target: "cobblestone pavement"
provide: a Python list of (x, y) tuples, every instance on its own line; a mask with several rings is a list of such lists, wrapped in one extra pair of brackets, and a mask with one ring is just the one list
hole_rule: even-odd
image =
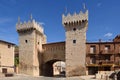
[(94, 79), (81, 79), (81, 77), (76, 77), (66, 78), (62, 78), (48, 77), (42, 77), (44, 76), (34, 77), (26, 75), (16, 75), (13, 77), (4, 77), (0, 78), (0, 80), (96, 80)]

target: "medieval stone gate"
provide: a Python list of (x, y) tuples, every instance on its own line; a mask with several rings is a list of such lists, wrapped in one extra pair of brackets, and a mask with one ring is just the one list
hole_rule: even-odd
[(65, 29), (66, 37), (66, 41), (64, 42), (50, 43), (46, 43), (46, 35), (44, 34), (44, 30), (41, 25), (36, 22), (31, 16), (31, 19), (26, 23), (27, 22), (21, 23), (19, 18), (16, 26), (18, 34), (19, 34), (19, 73), (31, 75), (36, 76), (41, 76), (39, 75), (48, 76), (52, 76), (53, 73), (52, 68), (53, 63), (57, 61), (65, 61), (66, 65), (66, 76), (76, 76), (85, 75), (85, 66), (86, 48), (86, 32), (88, 24), (88, 12), (87, 10), (84, 12), (81, 11), (79, 14), (74, 13), (73, 15), (68, 14), (67, 16), (63, 15), (62, 16), (62, 23)]

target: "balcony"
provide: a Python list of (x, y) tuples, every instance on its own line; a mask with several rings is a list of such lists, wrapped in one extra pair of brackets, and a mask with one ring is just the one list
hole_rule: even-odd
[(94, 51), (89, 51), (88, 50), (87, 55), (95, 55), (96, 53), (95, 49)]
[(87, 53), (87, 55), (95, 55), (97, 53)]
[(94, 67), (97, 66), (95, 67), (100, 66), (112, 66), (114, 63), (114, 61), (102, 60), (97, 60), (93, 62), (94, 63), (89, 62), (85, 65), (88, 66), (92, 66)]
[(120, 50), (116, 53), (120, 54)]
[(114, 54), (115, 53), (114, 50), (102, 50), (98, 53), (103, 54)]
[[(100, 54), (115, 54), (115, 51), (113, 50), (102, 50), (98, 52), (95, 51), (93, 52), (88, 51), (90, 52), (87, 52), (87, 55), (91, 55)], [(120, 52), (119, 53), (120, 55)]]
[(118, 61), (114, 63), (116, 64), (114, 65), (119, 65), (120, 67), (120, 61)]
[[(111, 66), (114, 64), (114, 61), (103, 60), (102, 62), (101, 60), (101, 65), (104, 66), (108, 66), (106, 65)], [(100, 62), (99, 61), (99, 63), (100, 63)]]

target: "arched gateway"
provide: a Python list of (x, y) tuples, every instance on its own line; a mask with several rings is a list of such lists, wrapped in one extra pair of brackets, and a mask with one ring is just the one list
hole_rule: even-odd
[[(36, 76), (41, 76), (39, 75), (48, 76), (53, 76), (53, 64), (57, 61), (64, 61), (66, 64), (66, 76), (76, 76), (85, 75), (85, 65), (86, 43), (86, 33), (88, 21), (88, 11), (84, 12), (86, 13), (81, 12), (78, 14), (71, 15), (69, 14), (66, 16), (63, 15), (62, 18), (62, 24), (64, 25), (66, 33), (66, 41), (64, 42), (50, 43), (46, 43), (46, 35), (44, 34), (44, 30), (41, 25), (31, 18), (32, 19), (27, 22), (21, 23), (19, 18), (17, 25), (16, 24), (17, 31), (19, 35), (19, 73), (24, 74)], [(74, 72), (76, 73), (71, 73)], [(76, 71), (78, 72), (75, 72)]]

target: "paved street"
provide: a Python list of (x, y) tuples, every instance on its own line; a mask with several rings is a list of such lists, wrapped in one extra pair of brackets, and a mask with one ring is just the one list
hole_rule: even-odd
[(24, 77), (23, 76), (19, 77), (11, 77), (1, 78), (0, 80), (82, 80), (84, 79), (76, 78), (65, 78), (67, 79), (63, 78), (58, 78), (46, 77), (40, 77), (42, 76), (38, 77), (26, 77), (28, 76)]
[(66, 78), (62, 78), (48, 77), (42, 77), (44, 76), (34, 77), (26, 75), (16, 75), (13, 77), (8, 77), (0, 78), (0, 80), (96, 80), (94, 79), (86, 79), (88, 78), (84, 79), (85, 78), (82, 79), (79, 77)]

